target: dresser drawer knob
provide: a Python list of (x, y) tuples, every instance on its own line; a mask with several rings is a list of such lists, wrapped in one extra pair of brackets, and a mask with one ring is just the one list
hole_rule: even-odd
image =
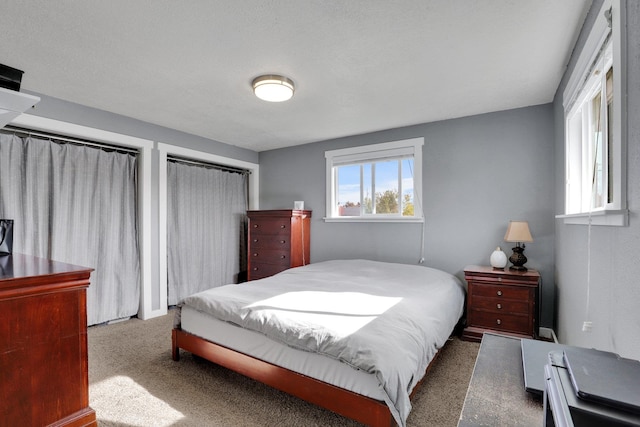
[(254, 267), (253, 270), (253, 271), (257, 271), (260, 269), (258, 267)]
[(497, 293), (498, 296), (502, 296), (502, 291), (500, 290), (498, 290)]
[(257, 239), (254, 239), (253, 242), (256, 243), (260, 240)]
[(258, 256), (258, 253), (253, 253), (253, 256), (256, 257)]
[(257, 228), (260, 226), (258, 224), (254, 224), (253, 227), (253, 228)]
[(281, 225), (280, 228), (283, 229), (287, 227), (285, 225)]
[(496, 322), (497, 325), (501, 325), (501, 320), (499, 319), (497, 319)]
[(286, 242), (286, 240), (281, 240), (280, 242), (281, 244), (285, 244)]
[(502, 308), (501, 304), (498, 303), (497, 305), (497, 309), (501, 309)]
[(285, 255), (281, 255), (280, 257), (281, 259), (285, 259), (287, 257)]

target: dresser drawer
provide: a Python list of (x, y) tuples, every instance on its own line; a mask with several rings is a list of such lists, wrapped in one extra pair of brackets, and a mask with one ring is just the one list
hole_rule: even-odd
[(262, 218), (258, 219), (250, 219), (250, 224), (249, 224), (251, 236), (260, 235), (290, 235), (291, 231), (291, 219), (287, 218)]
[(254, 280), (263, 278), (268, 277), (285, 270), (288, 268), (288, 265), (266, 264), (267, 263), (252, 262), (250, 266), (250, 272), (251, 280)]
[(473, 299), (477, 296), (484, 297), (488, 297), (508, 299), (516, 299), (528, 302), (530, 297), (530, 292), (529, 288), (524, 288), (522, 287), (487, 284), (482, 282), (473, 282), (469, 290)]
[(279, 265), (290, 266), (290, 252), (287, 250), (270, 249), (266, 248), (262, 249), (256, 249), (252, 248), (249, 255), (250, 257), (249, 263), (250, 262), (252, 266), (256, 263), (274, 264)]
[(474, 309), (486, 311), (492, 311), (498, 313), (511, 313), (528, 315), (530, 304), (525, 301), (514, 300), (499, 298), (478, 297), (474, 297), (473, 304)]
[(252, 250), (255, 249), (266, 248), (288, 250), (290, 249), (290, 242), (289, 235), (285, 234), (279, 235), (271, 235), (265, 234), (253, 233), (250, 239), (250, 245)]
[(531, 335), (532, 333), (532, 326), (530, 323), (530, 318), (527, 316), (478, 310), (474, 309), (469, 311), (469, 316), (468, 323), (476, 327), (484, 328), (501, 331), (505, 331)]

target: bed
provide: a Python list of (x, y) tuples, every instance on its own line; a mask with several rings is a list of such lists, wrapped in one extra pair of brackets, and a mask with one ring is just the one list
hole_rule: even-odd
[(218, 287), (186, 297), (179, 306), (172, 335), (172, 358), (178, 361), (180, 348), (271, 386), (368, 425), (376, 426), (405, 425), (411, 406), (410, 398), (439, 350), (445, 344), (463, 313), (465, 289), (455, 276), (429, 267), (362, 260), (333, 260), (286, 270), (271, 277), (242, 284)]

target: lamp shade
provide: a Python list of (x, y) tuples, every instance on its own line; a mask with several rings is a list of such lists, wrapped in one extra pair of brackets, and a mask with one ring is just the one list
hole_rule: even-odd
[(532, 237), (529, 229), (528, 222), (524, 221), (510, 221), (504, 238), (505, 242), (534, 242)]
[(260, 99), (271, 102), (280, 102), (288, 100), (293, 96), (295, 90), (293, 81), (283, 76), (275, 75), (264, 75), (258, 77), (253, 80), (252, 85), (255, 95)]

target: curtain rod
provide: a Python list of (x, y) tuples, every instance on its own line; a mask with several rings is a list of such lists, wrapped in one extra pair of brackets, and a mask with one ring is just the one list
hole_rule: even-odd
[(251, 171), (249, 170), (238, 168), (232, 166), (210, 163), (204, 161), (200, 161), (192, 159), (188, 159), (175, 156), (168, 156), (167, 161), (203, 167), (211, 169), (215, 169), (224, 171), (246, 175), (250, 175)]
[[(56, 134), (28, 129), (9, 125), (4, 127), (0, 131), (6, 133), (13, 134), (17, 136), (32, 136), (45, 138), (54, 142), (67, 143), (79, 145), (91, 146), (100, 149), (115, 151), (120, 153), (129, 154), (139, 154), (138, 150), (131, 148), (99, 142), (70, 137)], [(183, 158), (176, 156), (169, 156), (167, 160), (180, 163), (187, 164), (220, 170), (247, 175), (251, 175), (251, 171), (230, 166), (211, 163), (190, 159)]]
[(0, 130), (2, 132), (9, 133), (18, 136), (26, 136), (41, 137), (56, 142), (63, 143), (67, 143), (75, 145), (80, 145), (89, 146), (108, 151), (114, 151), (125, 154), (136, 154), (140, 153), (137, 149), (125, 147), (113, 144), (104, 143), (61, 135), (12, 126), (6, 126)]

